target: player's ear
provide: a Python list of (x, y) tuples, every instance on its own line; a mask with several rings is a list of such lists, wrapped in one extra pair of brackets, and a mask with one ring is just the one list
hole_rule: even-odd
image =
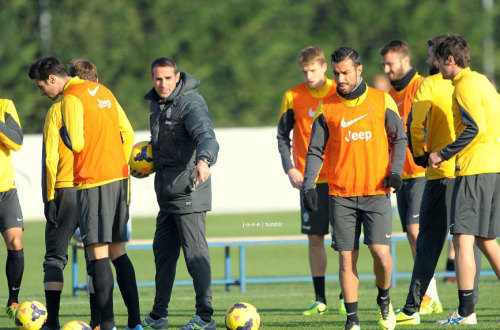
[(361, 76), (363, 69), (363, 65), (361, 64), (359, 64), (356, 68), (357, 75), (360, 76)]
[(176, 81), (175, 79), (177, 85), (178, 81), (179, 83), (180, 77), (180, 72), (177, 72), (176, 75)]

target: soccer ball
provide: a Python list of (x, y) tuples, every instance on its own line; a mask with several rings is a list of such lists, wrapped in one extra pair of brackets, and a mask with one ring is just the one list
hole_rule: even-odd
[(237, 302), (227, 310), (225, 317), (225, 321), (226, 329), (231, 330), (257, 330), (260, 325), (260, 316), (256, 308), (252, 305), (248, 303), (244, 302)]
[(23, 303), (19, 305), (15, 314), (15, 325), (21, 330), (38, 330), (42, 327), (45, 322), (47, 318), (47, 312), (45, 306), (41, 303), (34, 300), (23, 302)]
[(143, 174), (150, 174), (154, 172), (154, 168), (152, 148), (151, 144), (147, 141), (143, 141), (135, 144), (133, 147), (129, 162), (130, 166), (135, 170)]
[(92, 328), (87, 323), (80, 321), (78, 321), (74, 320), (76, 321), (71, 321), (65, 325), (62, 329), (63, 330), (92, 330)]

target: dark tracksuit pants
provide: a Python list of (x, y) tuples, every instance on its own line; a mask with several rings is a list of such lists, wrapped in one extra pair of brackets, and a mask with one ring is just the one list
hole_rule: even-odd
[[(449, 231), (450, 221), (451, 196), (453, 191), (454, 179), (450, 178), (443, 178), (445, 179), (431, 180), (426, 181), (420, 211), (420, 221), (419, 232), (416, 244), (416, 254), (409, 291), (404, 309), (412, 314), (418, 311), (423, 297), (434, 274), (438, 261)], [(476, 275), (474, 283), (474, 305), (478, 300), (478, 282), (481, 265), (481, 252), (475, 245), (474, 252), (476, 263)]]
[(192, 278), (196, 295), (196, 314), (200, 316), (209, 316), (213, 315), (211, 285), (211, 270), (208, 247), (205, 234), (205, 222), (206, 212), (183, 214), (170, 214), (160, 209), (157, 219), (156, 230), (153, 245), (153, 250), (155, 258), (156, 272), (155, 282), (156, 286), (156, 292), (153, 310), (154, 315), (168, 316), (167, 310), (170, 299), (176, 271), (176, 265), (182, 248), (188, 271)]

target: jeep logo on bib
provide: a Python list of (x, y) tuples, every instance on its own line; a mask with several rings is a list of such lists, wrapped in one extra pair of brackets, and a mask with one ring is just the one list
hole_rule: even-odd
[(344, 138), (347, 142), (359, 140), (365, 140), (367, 141), (371, 139), (372, 137), (372, 132), (370, 131), (366, 131), (356, 132), (348, 131), (348, 136)]

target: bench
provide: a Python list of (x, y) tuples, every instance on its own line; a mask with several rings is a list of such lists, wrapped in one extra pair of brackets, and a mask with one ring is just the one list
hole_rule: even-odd
[[(230, 291), (232, 285), (239, 286), (241, 292), (245, 292), (247, 283), (291, 282), (312, 281), (310, 276), (261, 277), (255, 278), (247, 278), (246, 273), (246, 246), (269, 245), (277, 245), (308, 244), (308, 239), (304, 234), (297, 236), (262, 236), (240, 237), (214, 238), (207, 238), (208, 247), (222, 247), (225, 249), (224, 266), (224, 278), (220, 279), (213, 279), (211, 284), (222, 284), (226, 286), (226, 291)], [(83, 245), (80, 241), (79, 243), (72, 243), (72, 254), (73, 258), (72, 267), (72, 282), (73, 296), (77, 296), (79, 290), (87, 290), (87, 283), (78, 283), (78, 274), (79, 270), (78, 261), (78, 251), (83, 249)], [(393, 260), (392, 287), (396, 286), (396, 279), (401, 278), (411, 278), (411, 273), (396, 273), (396, 242), (407, 240), (405, 233), (393, 233), (391, 247), (391, 252)], [(239, 247), (239, 277), (232, 277), (231, 272), (231, 260), (230, 249), (233, 245)], [(152, 250), (152, 240), (132, 240), (126, 245), (127, 250), (138, 250), (145, 249)], [(174, 285), (192, 285), (192, 280), (180, 280), (174, 282)], [(375, 279), (375, 274), (359, 274), (359, 279)], [(138, 282), (137, 286), (155, 286), (154, 280), (150, 282)], [(454, 272), (437, 272), (434, 276), (449, 276), (454, 275)], [(327, 280), (338, 280), (338, 275), (324, 277)], [(493, 271), (482, 271), (480, 275), (494, 275)], [(331, 238), (329, 235), (325, 237), (325, 244), (331, 244)], [(363, 238), (362, 236), (359, 241), (362, 242)]]

